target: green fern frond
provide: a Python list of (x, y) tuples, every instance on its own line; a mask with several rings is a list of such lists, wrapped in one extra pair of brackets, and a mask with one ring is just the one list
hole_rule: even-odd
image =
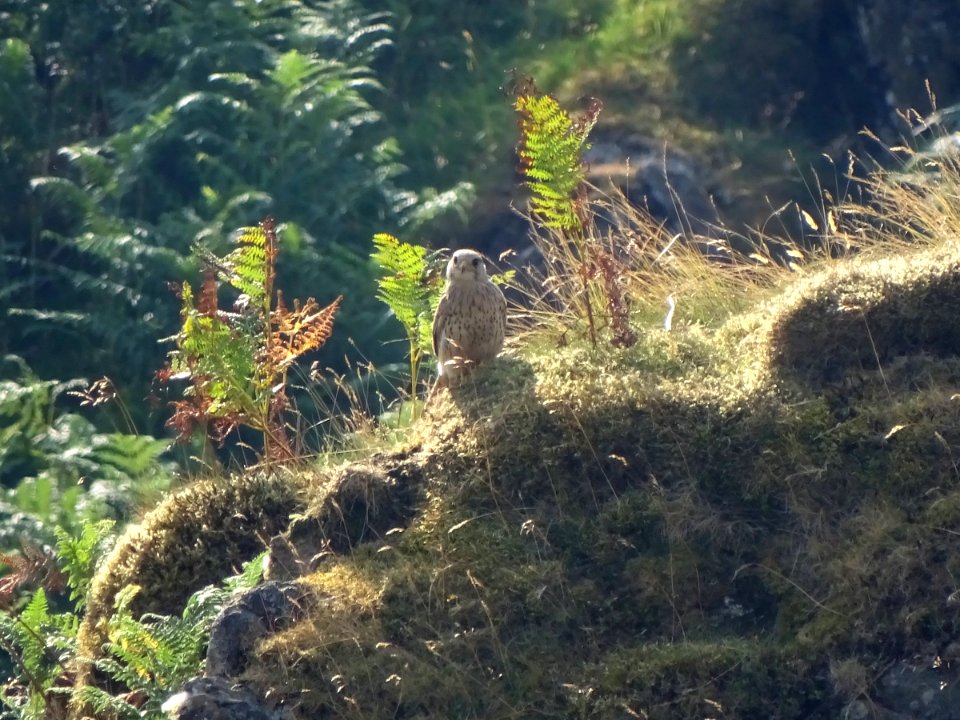
[(395, 236), (384, 233), (374, 235), (373, 241), (376, 250), (371, 256), (381, 272), (378, 282), (378, 298), (388, 305), (402, 324), (409, 325), (416, 321), (416, 313), (421, 296), (420, 275), (425, 267), (426, 248), (400, 242)]
[(275, 257), (276, 250), (269, 239), (267, 231), (261, 226), (244, 228), (237, 240), (237, 248), (227, 255), (219, 269), (221, 279), (242, 293), (248, 295), (255, 307), (263, 307), (271, 301), (272, 285), (271, 271)]
[(241, 572), (237, 575), (228, 577), (224, 581), (225, 590), (230, 593), (246, 590), (256, 587), (263, 580), (264, 570), (264, 564), (266, 559), (269, 555), (269, 551), (265, 550), (250, 560), (242, 563)]
[(46, 675), (44, 671), (44, 662), (46, 650), (45, 636), (50, 623), (50, 615), (45, 590), (41, 587), (35, 591), (30, 601), (18, 617), (17, 638), (21, 653), (21, 660), (25, 668), (35, 677), (42, 677)]
[(88, 589), (98, 563), (105, 553), (105, 546), (110, 538), (115, 524), (113, 520), (100, 520), (102, 521), (84, 523), (79, 536), (75, 537), (58, 525), (54, 532), (57, 540), (57, 552), (61, 560), (68, 584), (71, 590), (70, 599), (74, 601), (77, 611), (81, 611), (85, 606)]
[(390, 234), (378, 232), (373, 239), (375, 252), (370, 255), (379, 270), (377, 297), (387, 305), (403, 326), (408, 339), (411, 376), (411, 398), (417, 396), (418, 370), (423, 357), (432, 354), (432, 317), (438, 303), (441, 289), (439, 281), (431, 281), (427, 272), (430, 265), (426, 248), (402, 242)]
[(71, 691), (76, 693), (77, 697), (82, 705), (91, 709), (96, 717), (116, 717), (125, 720), (134, 720), (142, 717), (141, 712), (135, 707), (121, 697), (115, 696), (102, 689), (90, 684), (86, 684)]
[[(241, 573), (216, 586), (207, 586), (190, 597), (182, 616), (147, 614), (135, 619), (130, 605), (142, 588), (129, 584), (115, 595), (113, 612), (106, 622), (107, 642), (103, 644), (103, 655), (93, 662), (97, 671), (111, 686), (129, 691), (117, 696), (90, 684), (78, 688), (66, 687), (62, 680), (77, 652), (77, 635), (81, 619), (78, 611), (51, 614), (45, 590), (37, 590), (19, 615), (0, 610), (0, 644), (15, 659), (18, 675), (8, 681), (0, 701), (21, 720), (51, 717), (51, 693), (78, 694), (74, 699), (93, 710), (96, 717), (139, 718), (163, 718), (161, 704), (187, 680), (201, 673), (206, 644), (214, 619), (239, 591), (256, 586), (262, 578), (263, 554), (244, 564)], [(97, 553), (98, 544), (111, 527), (106, 523), (86, 525), (80, 537), (72, 538), (58, 530), (59, 546), (68, 570), (75, 565), (88, 582), (88, 567)], [(75, 588), (88, 587), (74, 578), (70, 585)], [(137, 698), (136, 707), (129, 701), (133, 697)]]
[[(204, 279), (196, 295), (188, 282), (182, 285), (181, 331), (174, 337), (176, 348), (168, 353), (169, 365), (158, 374), (161, 380), (188, 379), (191, 384), (184, 392), (185, 399), (172, 402), (175, 412), (166, 425), (177, 430), (182, 441), (201, 427), (219, 442), (237, 425), (243, 424), (264, 433), (264, 459), (273, 456), (293, 457), (294, 449), (289, 443), (282, 415), (289, 405), (285, 390), (289, 368), (306, 353), (321, 348), (332, 333), (334, 316), (342, 298), (322, 309), (312, 297), (304, 303), (294, 300), (293, 311), (287, 308), (279, 291), (273, 308), (275, 268), (279, 249), (275, 221), (268, 217), (257, 227), (243, 228), (237, 240), (237, 247), (222, 259), (200, 245), (195, 249), (206, 267)], [(222, 311), (218, 304), (219, 279), (246, 296), (234, 305), (236, 312)]]
[(98, 462), (111, 467), (129, 477), (141, 477), (154, 473), (161, 463), (161, 457), (168, 449), (168, 442), (148, 436), (111, 433), (105, 436), (106, 442), (102, 445), (97, 447), (94, 452)]
[(520, 154), (522, 169), (532, 192), (531, 208), (546, 226), (567, 230), (582, 229), (583, 222), (578, 211), (579, 195), (586, 173), (582, 160), (583, 153), (589, 148), (586, 140), (599, 112), (599, 106), (595, 105), (582, 119), (574, 120), (553, 97), (537, 93), (532, 85), (516, 97), (515, 108), (520, 115), (521, 139)]
[(40, 588), (35, 593), (31, 600), (25, 608), (20, 616), (20, 620), (29, 628), (37, 630), (50, 623), (49, 609), (44, 590)]
[(371, 256), (379, 269), (377, 297), (388, 306), (404, 327), (413, 345), (421, 352), (430, 353), (432, 346), (430, 339), (431, 331), (431, 298), (439, 293), (424, 280), (428, 266), (426, 248), (399, 241), (395, 236), (379, 232), (373, 239), (376, 250)]
[(249, 383), (256, 375), (257, 339), (254, 335), (235, 331), (231, 326), (218, 317), (201, 312), (195, 304), (193, 291), (189, 283), (184, 283), (181, 291), (183, 325), (177, 338), (178, 348), (171, 356), (171, 370), (175, 373), (184, 373), (194, 381), (193, 393), (203, 393), (210, 401), (209, 412), (213, 415), (224, 415), (235, 412), (252, 412)]
[(91, 200), (87, 192), (75, 183), (68, 179), (59, 177), (45, 176), (33, 178), (30, 182), (31, 191), (36, 195), (41, 196), (41, 200), (59, 205), (71, 212), (82, 214), (90, 209)]

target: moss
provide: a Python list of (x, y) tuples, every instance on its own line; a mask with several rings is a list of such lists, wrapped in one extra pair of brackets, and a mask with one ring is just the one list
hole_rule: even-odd
[(775, 364), (781, 371), (815, 387), (846, 381), (851, 373), (872, 372), (899, 357), (926, 353), (941, 357), (951, 357), (960, 345), (960, 326), (955, 321), (960, 303), (960, 254), (954, 242), (923, 252), (907, 252), (898, 256), (841, 264), (832, 271), (816, 275), (798, 284), (786, 298), (773, 323), (770, 342)]
[(749, 640), (723, 642), (683, 642), (659, 645), (648, 643), (619, 648), (605, 658), (603, 663), (591, 669), (595, 684), (589, 697), (582, 700), (587, 716), (599, 718), (623, 717), (625, 709), (654, 718), (697, 717), (777, 718), (786, 717), (834, 717), (839, 707), (830, 701), (830, 688), (822, 671), (801, 649)]
[(349, 552), (355, 546), (383, 538), (403, 528), (413, 514), (422, 483), (419, 470), (401, 455), (388, 456), (376, 455), (366, 462), (342, 467), (330, 481), (316, 484), (320, 490), (307, 510), (292, 521), (287, 531), (271, 540), (267, 577), (274, 578), (298, 577), (319, 564), (328, 554)]
[[(239, 570), (242, 563), (252, 558), (264, 549), (265, 540), (284, 529), (292, 512), (301, 506), (303, 489), (309, 478), (299, 475), (279, 475), (252, 473), (244, 476), (200, 480), (172, 494), (138, 524), (128, 528), (97, 572), (92, 585), (85, 615), (80, 629), (77, 677), (78, 686), (90, 682), (90, 662), (100, 656), (107, 618), (112, 614), (117, 592), (134, 583), (142, 588), (131, 605), (134, 615), (146, 613), (179, 614), (192, 593)], [(74, 711), (80, 716), (85, 708), (77, 707)]]

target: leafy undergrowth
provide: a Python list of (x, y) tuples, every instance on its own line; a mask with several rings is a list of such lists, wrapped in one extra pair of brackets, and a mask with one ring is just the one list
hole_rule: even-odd
[[(668, 331), (649, 329), (631, 349), (530, 343), (477, 372), (474, 383), (436, 399), (402, 445), (366, 461), (294, 476), (308, 498), (281, 502), (275, 511), (303, 510), (272, 545), (271, 575), (298, 577), (321, 600), (304, 621), (265, 640), (242, 680), (298, 718), (494, 717), (595, 718), (649, 717), (834, 718), (851, 702), (870, 699), (873, 680), (900, 658), (938, 666), (947, 683), (960, 612), (948, 599), (960, 578), (956, 541), (960, 528), (960, 401), (960, 360), (955, 356), (960, 310), (960, 244), (954, 241), (889, 257), (846, 260), (791, 284), (774, 298), (713, 328), (691, 324)], [(170, 576), (185, 588), (198, 557), (227, 566), (240, 562), (206, 539), (198, 549), (149, 552), (157, 570), (137, 579), (154, 611), (179, 612), (183, 598), (167, 590)], [(181, 493), (158, 512), (170, 526), (150, 531), (178, 537), (198, 523), (193, 494)], [(139, 551), (134, 542), (120, 549), (99, 587), (121, 587)], [(261, 523), (243, 524), (253, 542)], [(864, 682), (847, 682), (850, 667)]]
[[(236, 572), (262, 550), (264, 539), (285, 529), (291, 515), (303, 507), (303, 485), (305, 478), (269, 475), (253, 471), (243, 477), (205, 478), (171, 494), (139, 523), (130, 526), (98, 568), (86, 597), (86, 610), (78, 635), (79, 652), (73, 669), (78, 689), (92, 682), (95, 660), (102, 658), (111, 617), (115, 616), (117, 600), (134, 584), (143, 588), (125, 605), (131, 617), (138, 618), (147, 614), (179, 616), (193, 593)], [(83, 704), (84, 692), (72, 695), (77, 714), (81, 716), (91, 710)], [(178, 608), (174, 613), (167, 613), (167, 608)]]

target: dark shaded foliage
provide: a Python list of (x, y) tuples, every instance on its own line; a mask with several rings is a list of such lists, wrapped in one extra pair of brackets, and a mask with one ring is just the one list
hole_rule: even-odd
[(504, 102), (500, 89), (509, 79), (507, 74), (524, 54), (536, 58), (540, 44), (554, 38), (584, 36), (611, 7), (611, 0), (552, 0), (540, 3), (535, 0), (493, 0), (481, 3), (453, 3), (442, 0), (358, 0), (368, 10), (385, 10), (397, 32), (394, 44), (375, 65), (391, 103), (392, 115), (397, 121), (407, 163), (413, 173), (424, 185), (449, 186), (465, 178), (482, 184), (510, 183), (511, 154), (516, 137), (508, 103)]
[[(187, 251), (198, 240), (217, 250), (225, 248), (231, 231), (272, 211), (289, 221), (279, 232), (289, 261), (278, 268), (281, 283), (295, 295), (319, 294), (321, 287), (338, 294), (371, 281), (366, 254), (353, 251), (376, 228), (397, 224), (416, 197), (395, 187), (399, 152), (369, 100), (380, 91), (367, 65), (389, 40), (389, 29), (378, 17), (355, 12), (349, 2), (326, 3), (279, 0), (239, 3), (159, 0), (147, 4), (101, 3), (75, 8), (73, 3), (22, 4), (0, 15), (14, 38), (0, 46), (0, 138), (11, 161), (0, 170), (0, 187), (12, 212), (0, 214), (0, 245), (4, 332), (0, 349), (16, 349), (43, 376), (110, 374), (121, 387), (135, 387), (142, 398), (151, 370), (161, 364), (163, 349), (155, 342), (176, 327), (177, 303), (165, 288), (168, 281), (182, 279), (193, 266)], [(354, 297), (344, 307), (344, 319), (371, 345), (382, 313), (373, 302)], [(349, 338), (345, 335), (329, 350), (330, 359), (343, 357)], [(70, 370), (64, 369), (64, 347), (70, 347)]]
[(690, 89), (691, 108), (727, 124), (791, 130), (822, 143), (843, 134), (852, 136), (865, 125), (883, 135), (902, 130), (895, 117), (896, 108), (910, 107), (925, 111), (931, 109), (924, 83), (926, 79), (941, 98), (957, 97), (960, 54), (953, 41), (958, 29), (955, 4), (947, 0), (901, 3), (894, 0), (806, 0), (785, 5), (771, 0), (696, 0), (689, 5), (690, 32), (677, 49), (674, 65), (683, 86)]

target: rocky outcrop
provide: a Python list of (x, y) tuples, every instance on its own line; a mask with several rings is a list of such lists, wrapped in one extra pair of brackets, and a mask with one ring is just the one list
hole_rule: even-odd
[(346, 466), (335, 476), (328, 492), (317, 505), (292, 522), (288, 531), (271, 539), (267, 578), (295, 578), (317, 569), (325, 558), (349, 552), (360, 544), (382, 540), (393, 530), (402, 529), (414, 514), (417, 500), (422, 489), (422, 471), (405, 456), (390, 456), (378, 455), (361, 465)]
[(293, 583), (268, 582), (248, 591), (221, 611), (212, 625), (206, 657), (206, 673), (207, 677), (240, 678), (255, 654), (257, 642), (269, 633), (279, 632), (289, 627), (305, 615), (308, 605), (308, 596), (302, 587)]
[(292, 583), (267, 582), (245, 592), (222, 610), (213, 622), (206, 655), (205, 676), (188, 680), (183, 688), (164, 703), (163, 709), (173, 720), (281, 720), (288, 717), (290, 713), (267, 706), (256, 693), (244, 684), (243, 675), (255, 657), (258, 642), (271, 634), (282, 632), (304, 617), (312, 600), (302, 586)]
[(960, 100), (960, 52), (956, 40), (960, 27), (956, 4), (951, 0), (925, 0), (921, 2), (904, 3), (897, 0), (844, 0), (856, 19), (858, 33), (866, 51), (863, 60), (877, 68), (888, 81), (892, 102), (898, 106), (915, 108), (922, 112), (926, 109), (931, 109), (924, 82), (929, 81), (931, 89), (944, 102), (950, 104)]
[[(599, 128), (584, 159), (588, 167), (588, 181), (602, 193), (619, 194), (635, 206), (644, 210), (656, 221), (662, 222), (672, 234), (709, 236), (719, 232), (720, 218), (712, 195), (722, 190), (703, 164), (687, 153), (635, 133)], [(598, 220), (604, 222), (602, 208)], [(614, 221), (609, 224), (615, 227), (620, 225)]]
[(172, 720), (284, 720), (285, 714), (268, 711), (252, 693), (221, 678), (203, 677), (188, 681), (182, 690), (173, 696), (164, 704), (163, 709)]

